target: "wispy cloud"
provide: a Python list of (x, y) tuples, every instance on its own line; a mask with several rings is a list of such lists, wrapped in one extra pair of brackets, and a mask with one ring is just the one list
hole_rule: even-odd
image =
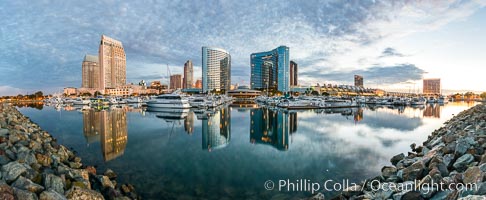
[(405, 55), (401, 53), (399, 53), (396, 49), (389, 47), (387, 48), (383, 51), (381, 56), (379, 57), (404, 57)]

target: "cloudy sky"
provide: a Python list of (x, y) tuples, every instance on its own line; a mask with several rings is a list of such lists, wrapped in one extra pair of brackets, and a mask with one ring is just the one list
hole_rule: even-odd
[(476, 91), (485, 90), (484, 77), (486, 70), (486, 0), (444, 1), (381, 1), (373, 0), (335, 1), (297, 0), (293, 1), (279, 0), (260, 1), (256, 0), (236, 1), (197, 0), (187, 1), (50, 1), (46, 0), (32, 1), (1, 1), (0, 9), (0, 95), (14, 95), (20, 93), (30, 93), (40, 90), (50, 93), (60, 91), (64, 87), (70, 86), (79, 87), (81, 83), (81, 62), (86, 53), (97, 54), (100, 35), (104, 34), (122, 41), (127, 55), (127, 78), (129, 82), (160, 80), (165, 81), (168, 64), (172, 74), (181, 73), (184, 62), (189, 59), (194, 60), (196, 76), (201, 76), (201, 46), (215, 46), (228, 50), (232, 56), (232, 83), (249, 84), (249, 58), (251, 53), (270, 50), (280, 45), (290, 46), (290, 57), (299, 64), (299, 80), (302, 85), (322, 83), (352, 84), (354, 74), (364, 74), (365, 86), (382, 88), (390, 90), (401, 89), (411, 90), (421, 88), (421, 78), (442, 78), (442, 88), (456, 90), (467, 89)]

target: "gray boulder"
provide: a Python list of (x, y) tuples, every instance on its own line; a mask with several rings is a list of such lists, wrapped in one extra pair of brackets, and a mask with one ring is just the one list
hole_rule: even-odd
[(396, 155), (391, 158), (390, 161), (393, 165), (396, 165), (397, 163), (405, 158), (405, 156), (402, 152), (401, 154)]
[(418, 161), (419, 162), (416, 162), (410, 166), (404, 169), (403, 172), (402, 176), (404, 181), (412, 181), (417, 180), (423, 177), (423, 175), (425, 168), (424, 164), (422, 162)]
[(468, 164), (474, 161), (474, 157), (470, 154), (464, 154), (463, 156), (459, 157), (453, 165), (454, 168), (460, 170), (462, 170), (466, 168)]
[(2, 129), (4, 128), (0, 129), (0, 136), (4, 137), (8, 135), (9, 131), (8, 129)]
[(45, 174), (44, 177), (44, 185), (46, 188), (47, 189), (51, 189), (55, 191), (60, 194), (64, 194), (64, 186), (63, 182), (61, 178), (53, 174)]
[(14, 161), (2, 166), (1, 170), (2, 172), (2, 174), (6, 181), (9, 182), (13, 181), (22, 174), (25, 174), (27, 170), (26, 166), (19, 163), (20, 162)]
[(460, 200), (483, 200), (486, 198), (482, 195), (471, 195), (457, 199)]
[(20, 189), (27, 190), (31, 192), (38, 193), (44, 190), (44, 187), (31, 181), (31, 180), (25, 178), (21, 176), (12, 184), (12, 186)]
[(15, 198), (21, 200), (38, 200), (38, 198), (36, 194), (25, 190), (20, 189), (13, 187)]
[(39, 200), (67, 200), (66, 197), (65, 197), (62, 195), (53, 190), (46, 190), (41, 193), (39, 197)]

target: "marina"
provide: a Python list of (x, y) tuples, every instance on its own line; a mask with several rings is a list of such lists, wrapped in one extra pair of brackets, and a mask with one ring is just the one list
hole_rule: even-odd
[[(45, 104), (40, 108), (19, 107), (20, 111), (51, 133), (60, 143), (73, 148), (81, 157), (86, 164), (98, 166), (101, 171), (108, 168), (117, 171), (120, 180), (138, 185), (137, 190), (144, 198), (154, 199), (161, 195), (171, 199), (183, 194), (193, 198), (218, 199), (222, 197), (245, 199), (257, 196), (266, 199), (282, 195), (286, 198), (303, 197), (310, 196), (305, 192), (281, 193), (277, 191), (266, 191), (261, 189), (263, 181), (280, 177), (294, 179), (301, 177), (311, 177), (316, 180), (327, 178), (338, 180), (351, 177), (351, 182), (378, 175), (382, 165), (387, 164), (390, 157), (399, 153), (408, 151), (409, 144), (424, 141), (430, 132), (455, 114), (476, 104), (461, 102), (451, 102), (447, 104), (427, 104), (416, 106), (404, 106), (369, 104), (364, 104), (357, 107), (295, 110), (261, 104), (250, 106), (231, 105), (227, 103), (211, 108), (168, 109), (160, 108), (153, 110), (149, 107), (128, 104), (110, 105), (103, 109), (91, 108), (85, 106)], [(329, 198), (338, 193), (325, 193)]]
[(387, 199), (400, 200), (484, 200), (486, 193), (486, 91), (484, 81), (484, 70), (486, 46), (486, 0), (412, 1), (227, 1), (223, 0), (209, 1), (63, 1), (57, 2), (16, 0), (1, 2), (0, 101), (0, 200), (138, 200), (142, 199), (193, 200), (363, 200)]

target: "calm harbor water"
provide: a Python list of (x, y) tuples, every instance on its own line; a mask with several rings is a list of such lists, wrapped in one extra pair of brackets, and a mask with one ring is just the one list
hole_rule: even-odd
[[(18, 109), (55, 137), (59, 143), (75, 150), (82, 159), (84, 164), (97, 166), (101, 171), (109, 167), (117, 172), (120, 181), (134, 184), (138, 191), (146, 199), (268, 199), (273, 198), (280, 199), (311, 196), (310, 191), (278, 192), (278, 181), (288, 179), (292, 182), (303, 179), (322, 184), (327, 179), (337, 183), (345, 179), (357, 183), (365, 179), (379, 175), (381, 166), (389, 164), (389, 160), (393, 155), (409, 152), (411, 143), (421, 144), (433, 130), (438, 128), (455, 114), (475, 104), (471, 103), (453, 102), (445, 105), (429, 105), (421, 107), (394, 107), (378, 106), (349, 109), (294, 111), (290, 112), (265, 108), (243, 108), (227, 106), (212, 114), (195, 113), (191, 110), (185, 119), (177, 120), (167, 118), (159, 113), (147, 112), (137, 108), (125, 107), (106, 110), (77, 110), (71, 107), (57, 109), (53, 107), (41, 106), (37, 108), (23, 107)], [(264, 183), (268, 180), (275, 181), (275, 189), (270, 191), (265, 190)], [(332, 196), (333, 192), (326, 192), (325, 196)]]

